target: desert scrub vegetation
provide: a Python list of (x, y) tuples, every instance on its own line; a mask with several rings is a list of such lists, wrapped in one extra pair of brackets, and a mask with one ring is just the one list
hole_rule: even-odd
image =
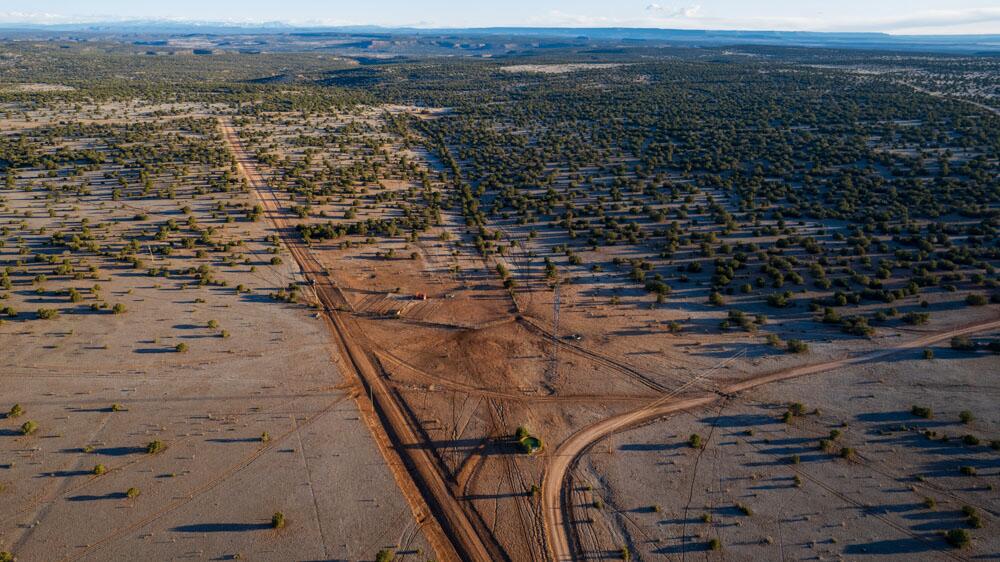
[(395, 559), (395, 552), (390, 549), (380, 549), (376, 555), (375, 560), (377, 562), (393, 562)]
[(948, 543), (955, 548), (961, 549), (971, 545), (971, 535), (966, 529), (953, 529), (945, 532), (945, 537)]
[(272, 515), (271, 522), (271, 527), (275, 529), (283, 529), (286, 525), (286, 520), (285, 515), (281, 512), (276, 512)]
[(166, 446), (163, 442), (158, 440), (155, 440), (148, 443), (146, 447), (146, 454), (157, 454), (165, 450)]
[(34, 434), (40, 428), (36, 422), (29, 420), (20, 426), (20, 433), (26, 436)]
[(20, 404), (14, 404), (10, 409), (7, 414), (7, 418), (15, 419), (23, 415), (26, 412)]
[(133, 499), (139, 496), (142, 492), (136, 487), (131, 487), (126, 490), (125, 494), (128, 499)]

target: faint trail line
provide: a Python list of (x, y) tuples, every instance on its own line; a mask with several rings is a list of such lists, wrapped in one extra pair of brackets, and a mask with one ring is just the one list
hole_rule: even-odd
[[(633, 426), (642, 422), (680, 411), (706, 406), (726, 397), (770, 383), (828, 371), (855, 364), (880, 360), (908, 350), (918, 349), (960, 336), (1000, 329), (1000, 320), (993, 320), (967, 326), (930, 334), (889, 347), (850, 357), (784, 369), (771, 373), (754, 376), (721, 388), (717, 393), (698, 396), (672, 401), (673, 395), (665, 396), (640, 409), (603, 420), (578, 431), (563, 442), (552, 456), (543, 478), (542, 497), (546, 530), (551, 558), (559, 562), (578, 558), (571, 548), (570, 529), (574, 522), (567, 516), (569, 512), (563, 500), (567, 472), (576, 461), (592, 444), (606, 436)], [(681, 392), (683, 386), (672, 393)]]

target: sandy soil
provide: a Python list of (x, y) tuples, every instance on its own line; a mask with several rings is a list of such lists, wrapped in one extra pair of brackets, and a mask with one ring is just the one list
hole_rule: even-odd
[[(151, 277), (109, 261), (90, 260), (99, 267), (96, 279), (49, 278), (44, 295), (18, 284), (3, 303), (23, 313), (0, 324), (0, 376), (3, 386), (0, 411), (20, 403), (25, 413), (16, 419), (0, 419), (0, 548), (11, 551), (21, 560), (241, 559), (260, 560), (372, 559), (380, 549), (396, 549), (398, 559), (423, 559), (430, 550), (352, 398), (359, 390), (344, 383), (326, 328), (308, 305), (273, 302), (267, 294), (302, 280), (290, 258), (272, 266), (265, 237), (273, 232), (267, 222), (228, 222), (213, 217), (214, 202), (188, 198), (182, 186), (178, 202), (154, 197), (113, 203), (101, 187), (77, 202), (56, 204), (53, 218), (45, 212), (45, 201), (28, 192), (1, 191), (9, 211), (0, 211), (0, 226), (26, 220), (33, 235), (25, 237), (29, 248), (43, 239), (34, 229), (87, 219), (128, 227), (133, 214), (146, 213), (154, 222), (178, 215), (177, 206), (188, 204), (199, 223), (218, 227), (217, 236), (243, 239), (251, 265), (211, 263), (221, 284), (199, 287), (186, 278)], [(88, 287), (97, 282), (106, 301), (126, 305), (125, 314), (89, 310), (93, 295), (74, 305), (58, 294), (67, 287)], [(166, 258), (150, 256), (151, 266), (182, 265), (193, 258), (183, 253)], [(54, 320), (37, 320), (34, 309), (55, 306), (62, 313)], [(288, 521), (284, 529), (271, 529), (271, 514), (281, 511)], [(216, 196), (230, 203), (252, 202), (248, 193)], [(0, 250), (0, 259), (13, 260), (18, 248), (10, 242)], [(29, 419), (39, 426), (34, 435), (22, 436), (18, 428)], [(167, 446), (160, 454), (146, 454), (146, 445), (156, 439)], [(139, 497), (126, 498), (129, 487), (140, 490)], [(99, 463), (108, 471), (102, 475), (92, 473)], [(240, 295), (233, 289), (242, 283), (249, 291)], [(182, 342), (189, 351), (173, 351)]]
[[(861, 364), (819, 375), (766, 386), (704, 409), (698, 409), (613, 436), (595, 444), (572, 474), (572, 497), (579, 522), (576, 535), (586, 553), (607, 553), (628, 544), (635, 559), (679, 559), (688, 554), (722, 559), (835, 558), (856, 559), (869, 556), (897, 560), (950, 558), (956, 556), (938, 532), (965, 527), (974, 537), (970, 550), (957, 552), (961, 559), (996, 556), (999, 547), (995, 526), (1000, 507), (996, 454), (987, 444), (997, 436), (997, 387), (980, 375), (998, 369), (996, 356), (970, 356), (938, 346), (933, 361), (918, 359), (914, 351), (894, 362)], [(807, 413), (783, 424), (781, 417), (791, 402), (802, 402)], [(981, 515), (983, 529), (974, 529), (961, 509), (970, 505)], [(833, 431), (840, 432), (830, 453), (819, 450), (818, 443)], [(932, 408), (933, 419), (918, 418), (909, 411), (914, 404)], [(688, 446), (691, 434), (699, 434), (706, 445), (701, 450)], [(985, 441), (977, 446), (964, 445), (961, 437), (970, 433)], [(958, 421), (961, 410), (970, 410), (976, 419), (966, 425)], [(963, 476), (961, 466), (975, 467), (978, 476)], [(843, 446), (855, 450), (850, 459), (839, 458)], [(709, 551), (711, 538), (721, 541), (719, 553)]]

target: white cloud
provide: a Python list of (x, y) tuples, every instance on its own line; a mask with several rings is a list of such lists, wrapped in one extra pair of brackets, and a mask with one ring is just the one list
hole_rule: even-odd
[(696, 5), (676, 8), (668, 6), (663, 6), (659, 4), (653, 3), (646, 7), (646, 12), (653, 12), (657, 13), (658, 17), (667, 18), (696, 18), (701, 10), (701, 5)]

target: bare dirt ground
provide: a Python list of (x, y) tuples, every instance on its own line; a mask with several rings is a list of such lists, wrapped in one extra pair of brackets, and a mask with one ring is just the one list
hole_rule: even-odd
[[(403, 411), (404, 448), (421, 449), (414, 481), (437, 516), (476, 532), (488, 554), (468, 554), (468, 558), (520, 560), (570, 556), (570, 549), (557, 550), (554, 540), (563, 523), (545, 518), (563, 486), (559, 466), (573, 460), (562, 448), (580, 428), (593, 428), (611, 419), (610, 432), (702, 402), (678, 403), (671, 398), (701, 394), (706, 405), (725, 393), (748, 389), (743, 380), (773, 381), (842, 366), (845, 356), (887, 360), (885, 349), (939, 343), (955, 326), (996, 321), (995, 307), (936, 315), (930, 325), (914, 330), (882, 330), (871, 339), (819, 334), (809, 313), (794, 314), (771, 327), (784, 337), (808, 340), (811, 353), (785, 356), (753, 333), (718, 333), (719, 310), (705, 305), (698, 278), (691, 290), (680, 290), (668, 305), (652, 307), (640, 291), (619, 291), (606, 275), (575, 273), (555, 290), (532, 280), (541, 268), (540, 253), (561, 240), (546, 239), (511, 247), (508, 254), (487, 261), (471, 250), (471, 231), (447, 211), (438, 224), (408, 238), (349, 234), (329, 240), (310, 240), (303, 249), (321, 287), (329, 287), (334, 315), (350, 323), (349, 337), (368, 357), (376, 401), (385, 399), (390, 409)], [(295, 190), (306, 184), (288, 181), (283, 171), (387, 162), (377, 174), (391, 168), (394, 155), (405, 153), (431, 172), (423, 187), (434, 190), (434, 160), (379, 133), (379, 110), (313, 118), (304, 126), (295, 115), (270, 115), (265, 125), (242, 122), (238, 128), (251, 145), (266, 149), (280, 166), (259, 165), (260, 173)], [(354, 221), (401, 216), (394, 197), (414, 197), (417, 181), (401, 180), (389, 174), (364, 177), (364, 185), (317, 195), (274, 194), (275, 213), (290, 232), (294, 225), (351, 225)], [(541, 434), (547, 446), (541, 454), (521, 455), (512, 436), (520, 426)], [(631, 537), (600, 536), (581, 556), (617, 556), (619, 545), (634, 545)], [(522, 284), (511, 298), (493, 270), (501, 262)], [(501, 226), (507, 240), (527, 241), (527, 232)], [(428, 467), (446, 487), (421, 485)], [(327, 135), (341, 145), (302, 149)], [(310, 211), (300, 216), (291, 211), (308, 203)], [(673, 322), (682, 323), (683, 332), (670, 329)], [(592, 441), (584, 439), (579, 450), (586, 450)]]
[[(596, 441), (572, 471), (569, 496), (576, 516), (572, 534), (585, 555), (601, 557), (629, 544), (635, 559), (840, 559), (986, 559), (998, 556), (996, 518), (1000, 510), (996, 454), (987, 441), (997, 435), (997, 387), (984, 374), (997, 371), (997, 357), (956, 352), (937, 343), (934, 360), (923, 360), (912, 350), (892, 362), (861, 363), (817, 375), (769, 385)], [(973, 537), (971, 548), (956, 552), (940, 535), (952, 529), (967, 529)], [(781, 418), (792, 402), (802, 403), (804, 413), (785, 423)], [(912, 414), (912, 405), (930, 408), (934, 414), (928, 419)], [(690, 447), (691, 434), (701, 435), (703, 448)], [(961, 411), (973, 413), (970, 423), (960, 421)], [(820, 448), (820, 439), (830, 440), (826, 451)], [(969, 513), (976, 513), (980, 523), (972, 523)], [(719, 551), (712, 551), (712, 539), (718, 540)]]
[[(248, 192), (194, 198), (186, 188), (202, 181), (196, 177), (179, 182), (177, 201), (155, 196), (115, 202), (95, 171), (89, 196), (54, 204), (30, 191), (2, 191), (6, 207), (0, 213), (0, 226), (24, 225), (24, 241), (0, 248), (2, 260), (15, 260), (20, 245), (35, 253), (51, 232), (88, 218), (91, 225), (108, 224), (106, 243), (131, 230), (135, 214), (157, 223), (168, 218), (186, 219), (177, 208), (186, 204), (198, 224), (215, 226), (214, 237), (244, 240), (240, 252), (249, 260), (224, 263), (179, 251), (168, 257), (140, 251), (149, 267), (171, 268), (193, 263), (213, 264), (215, 283), (199, 286), (186, 277), (154, 277), (106, 259), (90, 259), (98, 268), (94, 278), (48, 277), (42, 293), (23, 283), (15, 271), (15, 285), (2, 304), (20, 312), (0, 325), (2, 412), (19, 403), (24, 412), (17, 418), (0, 419), (0, 550), (11, 551), (21, 560), (249, 559), (254, 560), (372, 560), (380, 549), (395, 549), (397, 559), (424, 559), (430, 548), (353, 401), (360, 388), (345, 382), (326, 327), (308, 305), (276, 302), (266, 296), (302, 279), (293, 260), (279, 248), (284, 263), (270, 264), (272, 244), (264, 239), (274, 231), (268, 222), (226, 221), (219, 217), (215, 203), (253, 204)], [(122, 315), (88, 307), (102, 299), (126, 307)], [(85, 295), (83, 302), (71, 304), (61, 292), (75, 286)], [(35, 308), (57, 308), (61, 314), (50, 321), (36, 318)], [(285, 514), (286, 527), (273, 530), (270, 519), (276, 511)], [(38, 424), (35, 433), (23, 436), (19, 429), (27, 420)], [(147, 454), (146, 446), (156, 440), (166, 446), (161, 453)], [(83, 287), (101, 285), (93, 294)], [(140, 494), (127, 498), (130, 487)]]

